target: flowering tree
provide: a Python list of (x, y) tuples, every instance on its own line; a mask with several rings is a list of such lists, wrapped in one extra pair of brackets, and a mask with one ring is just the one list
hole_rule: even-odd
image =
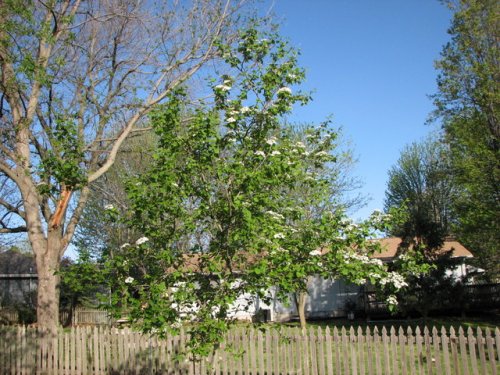
[[(242, 32), (238, 45), (218, 44), (228, 66), (228, 73), (210, 82), (215, 101), (196, 108), (186, 107), (182, 89), (169, 96), (168, 103), (157, 108), (150, 117), (158, 142), (152, 166), (140, 176), (129, 181), (127, 189), (131, 207), (124, 221), (142, 236), (133, 244), (124, 244), (109, 262), (115, 306), (126, 313), (142, 330), (162, 334), (177, 329), (181, 321), (197, 321), (190, 326), (190, 344), (195, 354), (204, 355), (220, 341), (229, 323), (227, 319), (240, 296), (251, 295), (266, 299), (271, 286), (278, 286), (280, 297), (304, 289), (306, 277), (315, 273), (339, 275), (360, 282), (367, 279), (394, 287), (402, 286), (403, 281), (386, 271), (380, 262), (369, 259), (366, 255), (372, 246), (366, 241), (370, 224), (386, 221), (379, 214), (369, 223), (357, 226), (347, 222), (342, 210), (331, 210), (328, 178), (318, 172), (334, 161), (333, 151), (335, 134), (328, 130), (326, 125), (306, 129), (306, 142), (298, 141), (281, 123), (282, 117), (287, 114), (295, 103), (307, 103), (308, 96), (291, 89), (303, 79), (303, 71), (296, 65), (296, 53), (275, 34), (264, 34), (251, 29)], [(320, 257), (313, 256), (320, 249), (329, 249)]]

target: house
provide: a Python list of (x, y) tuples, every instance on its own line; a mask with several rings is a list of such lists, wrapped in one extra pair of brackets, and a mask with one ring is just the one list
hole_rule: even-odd
[[(456, 265), (454, 268), (447, 271), (448, 276), (452, 275), (456, 280), (463, 279), (472, 271), (478, 272), (478, 269), (466, 264), (468, 259), (472, 258), (474, 255), (459, 242), (451, 238), (447, 238), (444, 242), (441, 248), (435, 252), (437, 256), (442, 256), (451, 252), (451, 258), (457, 260)], [(379, 239), (381, 246), (381, 252), (373, 254), (373, 256), (387, 263), (392, 262), (398, 254), (399, 247), (402, 241), (401, 238), (393, 237), (388, 238)]]
[[(305, 310), (308, 318), (318, 319), (322, 318), (345, 317), (348, 312), (348, 305), (355, 305), (357, 310), (365, 309), (367, 294), (365, 294), (365, 286), (352, 284), (342, 279), (325, 279), (318, 276), (310, 277), (308, 289), (309, 293)], [(443, 255), (451, 252), (451, 257), (457, 260), (456, 265), (447, 272), (457, 279), (463, 279), (472, 271), (478, 270), (466, 264), (466, 260), (473, 257), (472, 253), (456, 240), (450, 239), (444, 242), (442, 247), (437, 253)], [(255, 306), (252, 310), (264, 309), (268, 310), (267, 314), (269, 321), (286, 321), (298, 316), (295, 303), (290, 299), (287, 304), (278, 300), (273, 296), (270, 306), (255, 300)], [(399, 245), (403, 241), (399, 238), (394, 237), (390, 238), (379, 239), (381, 246), (381, 251), (372, 255), (374, 257), (386, 263), (392, 262), (397, 257)], [(375, 301), (381, 308), (386, 309), (385, 303)], [(241, 318), (250, 319), (250, 317), (240, 313)]]

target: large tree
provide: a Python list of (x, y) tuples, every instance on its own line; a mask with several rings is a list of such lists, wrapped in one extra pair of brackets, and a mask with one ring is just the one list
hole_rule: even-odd
[(221, 51), (214, 46), (222, 41), (231, 42), (239, 37), (238, 29), (246, 21), (243, 8), (245, 1), (195, 0), (188, 2), (163, 2), (122, 0), (64, 1), (8, 0), (0, 2), (0, 122), (1, 234), (26, 232), (35, 255), (39, 280), (37, 311), (38, 324), (54, 331), (58, 318), (57, 272), (61, 258), (72, 238), (89, 194), (89, 186), (109, 169), (125, 139), (131, 134), (141, 130), (143, 117), (156, 105), (164, 101), (172, 90), (200, 72), (207, 62), (218, 58)]
[(438, 81), (438, 91), (434, 96), (435, 107), (434, 118), (441, 119), (445, 137), (445, 142), (449, 145), (453, 170), (454, 181), (460, 192), (453, 204), (458, 220), (455, 230), (461, 241), (473, 251), (480, 266), (487, 270), (487, 275), (491, 280), (500, 276), (498, 246), (500, 242), (500, 131), (499, 116), (500, 102), (498, 81), (500, 81), (499, 23), (500, 3), (494, 0), (459, 0), (446, 2), (455, 12), (449, 33), (453, 38), (444, 47), (440, 59), (436, 64), (439, 71)]

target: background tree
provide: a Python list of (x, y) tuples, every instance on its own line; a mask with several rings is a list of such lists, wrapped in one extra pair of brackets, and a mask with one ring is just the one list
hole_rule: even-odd
[(117, 155), (116, 161), (109, 171), (90, 186), (90, 192), (88, 202), (82, 214), (80, 222), (75, 234), (73, 241), (77, 253), (89, 254), (96, 260), (101, 260), (119, 250), (120, 246), (125, 243), (132, 242), (138, 235), (130, 228), (117, 221), (109, 220), (125, 213), (130, 207), (125, 189), (126, 181), (138, 175), (149, 168), (153, 161), (152, 156), (157, 145), (157, 138), (153, 132), (144, 132), (129, 137), (124, 143)]
[(389, 170), (389, 179), (386, 192), (385, 208), (386, 212), (393, 208), (403, 208), (406, 213), (405, 218), (400, 224), (393, 227), (389, 234), (403, 238), (403, 246), (422, 246), (428, 256), (442, 245), (445, 236), (450, 234), (450, 227), (453, 220), (451, 211), (454, 188), (447, 153), (447, 148), (438, 141), (429, 138), (421, 142), (412, 144), (404, 148), (396, 165)]
[(498, 248), (500, 237), (500, 157), (499, 152), (500, 138), (499, 112), (500, 104), (498, 83), (500, 79), (499, 52), (499, 32), (498, 15), (500, 11), (500, 4), (493, 0), (445, 1), (455, 12), (449, 33), (452, 37), (451, 41), (445, 45), (436, 66), (439, 71), (438, 82), (438, 92), (433, 96), (435, 107), (433, 118), (442, 120), (445, 141), (449, 148), (453, 170), (454, 182), (459, 189), (459, 193), (454, 201), (454, 209), (458, 221), (454, 230), (463, 244), (471, 249), (475, 255), (475, 262), (486, 271), (486, 276), (491, 280), (499, 279), (500, 271), (500, 262)]
[(232, 42), (239, 38), (238, 29), (249, 20), (242, 1), (197, 0), (188, 2), (113, 1), (27, 1), (1, 1), (0, 6), (0, 127), (1, 217), (2, 233), (26, 232), (35, 255), (39, 280), (37, 311), (38, 324), (52, 331), (56, 329), (58, 313), (58, 271), (61, 258), (72, 238), (89, 195), (89, 186), (109, 169), (126, 137), (141, 129), (143, 117), (157, 104), (163, 102), (174, 89), (202, 71), (208, 61), (216, 61), (221, 55), (215, 45), (221, 41)]

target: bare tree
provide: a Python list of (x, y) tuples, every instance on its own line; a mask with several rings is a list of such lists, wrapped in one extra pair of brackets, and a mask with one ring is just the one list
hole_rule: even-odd
[(217, 61), (218, 53), (217, 42), (232, 43), (238, 38), (238, 29), (248, 22), (251, 9), (245, 0), (194, 0), (188, 1), (94, 0), (20, 1), (0, 1), (0, 130), (0, 207), (0, 233), (26, 232), (34, 252), (39, 278), (37, 309), (38, 324), (54, 332), (58, 319), (58, 271), (61, 258), (72, 238), (89, 195), (89, 186), (111, 167), (124, 140), (132, 133), (140, 131), (142, 119), (156, 105), (168, 99), (169, 94), (179, 86), (210, 67), (208, 62)]

